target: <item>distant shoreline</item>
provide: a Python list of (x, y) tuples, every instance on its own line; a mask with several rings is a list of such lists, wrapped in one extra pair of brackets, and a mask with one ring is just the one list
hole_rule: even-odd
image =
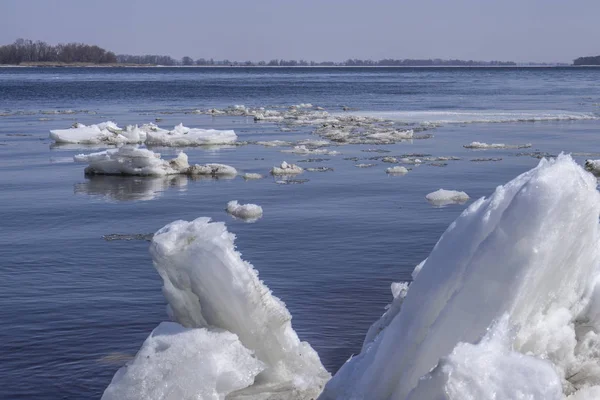
[(529, 64), (519, 65), (415, 65), (406, 66), (396, 65), (392, 65), (386, 66), (382, 65), (360, 66), (341, 65), (313, 66), (286, 66), (232, 65), (174, 65), (129, 64), (117, 63), (96, 64), (94, 63), (66, 63), (41, 62), (37, 63), (5, 64), (0, 64), (0, 68), (179, 68), (183, 69), (214, 68), (260, 68), (264, 69), (301, 68), (350, 68), (380, 68), (399, 68), (403, 69), (414, 68), (508, 68), (561, 68), (600, 67), (599, 65), (576, 65), (566, 64), (544, 65)]

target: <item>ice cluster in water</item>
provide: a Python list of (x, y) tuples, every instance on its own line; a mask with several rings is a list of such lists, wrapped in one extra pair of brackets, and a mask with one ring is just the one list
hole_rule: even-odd
[(201, 218), (191, 222), (177, 221), (156, 232), (150, 249), (156, 267), (163, 279), (169, 314), (174, 322), (160, 325), (149, 337), (134, 360), (117, 372), (103, 399), (291, 399), (432, 400), (598, 400), (600, 392), (600, 199), (595, 178), (576, 164), (569, 156), (561, 155), (555, 160), (542, 160), (538, 166), (500, 187), (489, 197), (474, 201), (446, 230), (427, 259), (414, 268), (413, 281), (392, 283), (393, 302), (367, 332), (361, 353), (349, 359), (322, 389), (329, 377), (311, 346), (299, 341), (289, 322), (291, 317), (285, 307), (257, 277), (257, 272), (234, 251), (233, 238), (224, 225)]
[(194, 146), (224, 144), (236, 143), (237, 136), (233, 130), (194, 129), (186, 127), (181, 124), (177, 125), (171, 131), (163, 129), (152, 123), (139, 126), (128, 126), (124, 129), (117, 126), (114, 122), (109, 121), (94, 125), (87, 126), (76, 122), (71, 129), (55, 130), (50, 131), (50, 138), (57, 143), (82, 144), (108, 144), (113, 145), (146, 143), (150, 145), (173, 146)]
[(181, 151), (176, 158), (169, 160), (162, 159), (160, 154), (149, 150), (130, 146), (123, 146), (118, 148), (90, 154), (81, 154), (74, 156), (74, 162), (85, 162), (89, 164), (84, 171), (89, 175), (115, 175), (138, 176), (160, 176), (182, 174), (194, 176), (198, 175), (221, 176), (236, 176), (237, 170), (233, 167), (222, 164), (189, 165), (187, 155)]
[(529, 143), (525, 144), (510, 145), (499, 143), (495, 143), (489, 144), (475, 141), (467, 145), (462, 146), (469, 149), (516, 149), (529, 148), (533, 145)]

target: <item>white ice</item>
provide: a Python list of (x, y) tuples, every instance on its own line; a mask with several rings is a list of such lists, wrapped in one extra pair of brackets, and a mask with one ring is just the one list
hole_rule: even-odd
[(436, 191), (431, 193), (430, 193), (425, 196), (428, 201), (432, 204), (438, 206), (442, 206), (452, 204), (463, 204), (468, 201), (470, 197), (466, 193), (462, 191), (440, 189)]
[(600, 286), (600, 233), (598, 221), (600, 213), (600, 195), (596, 189), (596, 179), (575, 163), (570, 156), (560, 155), (556, 160), (542, 160), (538, 166), (497, 189), (492, 196), (474, 201), (444, 233), (410, 285), (396, 315), (389, 321), (379, 321), (380, 333), (342, 367), (327, 385), (320, 399), (425, 400), (510, 400), (517, 399), (540, 400), (597, 400), (600, 387)]
[(110, 175), (155, 176), (162, 176), (186, 173), (189, 167), (187, 155), (182, 152), (172, 160), (165, 160), (161, 159), (161, 155), (146, 149), (141, 149), (136, 147), (124, 146), (119, 148), (93, 153), (87, 155), (81, 154), (74, 156), (74, 161), (79, 162), (85, 162), (89, 164), (85, 170), (86, 174)]
[(246, 173), (242, 175), (242, 178), (246, 180), (256, 180), (264, 178), (262, 177), (264, 176), (258, 173)]
[(275, 166), (272, 168), (271, 173), (273, 175), (295, 175), (300, 174), (304, 171), (303, 168), (298, 166), (294, 164), (288, 164), (287, 162), (283, 161), (279, 167)]
[(82, 144), (112, 144), (110, 145), (142, 143), (146, 138), (146, 132), (136, 126), (129, 126), (125, 129), (120, 128), (114, 122), (109, 121), (98, 124), (88, 126), (77, 123), (70, 129), (54, 130), (50, 130), (50, 138), (57, 143)]
[(264, 364), (255, 358), (252, 351), (243, 346), (236, 335), (227, 331), (204, 328), (185, 328), (176, 322), (162, 322), (154, 330), (143, 344), (135, 359), (117, 372), (102, 396), (102, 400), (223, 400), (228, 394), (252, 385), (256, 376), (265, 368)]
[(467, 145), (462, 146), (469, 149), (512, 149), (529, 148), (533, 145), (529, 143), (525, 144), (509, 145), (500, 143), (494, 143), (490, 144), (475, 141)]
[(386, 173), (392, 175), (403, 175), (408, 173), (409, 171), (408, 169), (402, 166), (395, 166), (386, 169)]
[(582, 120), (588, 120), (597, 118), (594, 114), (557, 110), (503, 111), (495, 110), (461, 110), (457, 111), (453, 110), (442, 111), (436, 110), (423, 110), (421, 111), (364, 111), (352, 112), (352, 115), (387, 119), (405, 123), (436, 124), (452, 124), (487, 123), (529, 122)]
[(234, 177), (237, 175), (237, 171), (234, 167), (224, 164), (212, 163), (202, 165), (196, 164), (189, 167), (187, 171), (188, 174), (193, 176), (196, 175), (207, 175), (217, 177)]
[[(135, 400), (163, 397), (144, 397), (144, 393), (160, 392), (167, 386), (172, 393), (197, 393), (195, 399), (203, 399), (200, 391), (219, 390), (219, 382), (225, 381), (227, 389), (241, 387), (245, 389), (230, 394), (227, 399), (315, 399), (330, 376), (323, 367), (316, 352), (306, 342), (301, 342), (291, 325), (291, 316), (283, 303), (258, 279), (258, 273), (249, 263), (242, 260), (234, 245), (235, 236), (227, 231), (224, 223), (212, 222), (207, 218), (199, 218), (193, 221), (176, 221), (162, 228), (154, 235), (150, 250), (156, 268), (163, 280), (163, 293), (168, 303), (168, 312), (173, 320), (187, 328), (193, 328), (191, 335), (197, 336), (196, 342), (188, 344), (186, 339), (168, 355), (168, 363), (153, 355), (157, 347), (152, 343), (144, 346), (134, 361), (115, 376), (111, 385), (126, 385), (138, 382), (137, 376), (157, 376), (162, 372), (176, 371), (176, 374), (166, 373), (159, 379), (147, 379), (141, 393), (131, 390)], [(193, 349), (198, 349), (198, 356), (208, 356), (207, 363), (195, 369), (192, 364), (196, 359)], [(203, 377), (212, 370), (211, 361), (220, 366), (205, 382)], [(126, 376), (131, 365), (139, 365), (139, 371), (132, 372), (133, 378)], [(205, 330), (227, 335), (215, 337), (198, 331)], [(243, 350), (253, 354), (256, 363), (249, 362)], [(236, 349), (223, 345), (222, 340), (228, 340)], [(221, 376), (218, 371), (234, 371)], [(260, 364), (262, 371), (256, 376)]]
[(179, 123), (172, 131), (158, 130), (155, 131), (151, 130), (147, 132), (146, 144), (165, 146), (196, 146), (222, 144), (232, 144), (237, 140), (237, 136), (233, 130), (196, 129), (188, 128)]
[(261, 218), (263, 214), (263, 210), (261, 206), (254, 204), (249, 203), (247, 204), (240, 204), (235, 200), (228, 202), (226, 209), (227, 212), (234, 217), (244, 220), (247, 222), (254, 222)]
[(311, 154), (314, 155), (336, 155), (340, 154), (338, 151), (325, 149), (322, 148), (312, 149), (304, 145), (298, 145), (300, 146), (295, 146), (291, 149), (281, 150), (281, 152), (305, 155)]

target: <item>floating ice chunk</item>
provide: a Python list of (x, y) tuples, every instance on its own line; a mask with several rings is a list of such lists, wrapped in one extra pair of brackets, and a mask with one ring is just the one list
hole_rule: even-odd
[(306, 171), (311, 172), (330, 172), (334, 171), (334, 169), (330, 167), (321, 166), (319, 167), (310, 167), (305, 169)]
[(233, 176), (237, 175), (237, 171), (234, 167), (224, 164), (210, 163), (202, 165), (196, 164), (189, 167), (187, 171), (188, 174), (193, 176), (196, 175), (225, 176)]
[(136, 127), (129, 127), (125, 130), (118, 127), (114, 122), (109, 121), (94, 125), (86, 126), (77, 122), (71, 129), (53, 130), (50, 131), (50, 138), (57, 143), (82, 144), (125, 144), (142, 143), (145, 139), (145, 133)]
[(85, 169), (85, 174), (114, 175), (160, 176), (187, 173), (189, 166), (187, 156), (183, 151), (176, 157), (169, 161), (161, 159), (160, 153), (155, 153), (149, 150), (126, 146), (86, 155), (82, 154), (74, 156), (74, 162), (86, 162), (90, 165)]
[(394, 166), (396, 167), (391, 167), (386, 169), (386, 173), (392, 175), (403, 175), (408, 173), (409, 171), (408, 169), (402, 166)]
[(254, 204), (245, 204), (243, 205), (234, 200), (229, 202), (228, 203), (226, 209), (228, 213), (237, 218), (245, 220), (247, 222), (252, 222), (256, 221), (263, 216), (263, 210), (261, 206)]
[(376, 166), (378, 164), (370, 163), (358, 163), (360, 164), (356, 164), (355, 167), (360, 168), (368, 168)]
[[(257, 271), (247, 262), (243, 261), (234, 246), (234, 235), (229, 233), (223, 223), (210, 222), (209, 218), (199, 218), (193, 221), (176, 221), (159, 230), (154, 236), (150, 250), (154, 264), (163, 280), (163, 292), (169, 305), (169, 313), (174, 320), (186, 327), (216, 329), (236, 334), (243, 346), (254, 353), (255, 358), (264, 365), (264, 370), (256, 377), (254, 385), (235, 394), (243, 398), (243, 393), (256, 393), (254, 398), (267, 399), (271, 390), (282, 399), (293, 398), (286, 392), (303, 393), (301, 399), (316, 398), (330, 375), (323, 367), (316, 352), (306, 343), (299, 340), (291, 325), (291, 316), (283, 303), (259, 280)], [(195, 369), (187, 369), (188, 385), (194, 385), (197, 380)], [(181, 378), (170, 375), (162, 378), (168, 381)], [(247, 374), (251, 376), (257, 369), (249, 369)], [(223, 351), (219, 345), (214, 351)]]
[[(532, 400), (563, 399), (568, 395), (585, 399), (598, 391), (592, 387), (600, 385), (598, 325), (600, 321), (591, 305), (599, 292), (600, 240), (600, 195), (596, 189), (596, 179), (580, 167), (569, 156), (561, 155), (555, 160), (542, 160), (538, 166), (497, 189), (492, 196), (475, 201), (443, 234), (411, 284), (400, 311), (362, 352), (348, 361), (328, 383), (320, 399), (503, 399), (526, 398)], [(497, 324), (507, 314), (506, 325)]]
[(222, 144), (232, 144), (237, 140), (237, 136), (233, 130), (196, 129), (192, 129), (179, 124), (172, 131), (158, 130), (148, 130), (147, 135), (146, 144), (165, 146), (196, 146)]
[(271, 141), (259, 141), (255, 143), (266, 147), (276, 147), (281, 146), (283, 147), (288, 146), (292, 146), (292, 143), (287, 141), (277, 140), (275, 140)]
[(300, 174), (304, 171), (303, 168), (298, 166), (294, 164), (288, 164), (287, 162), (283, 161), (281, 165), (278, 167), (274, 166), (271, 171), (272, 176), (273, 175), (295, 175)]
[(495, 143), (489, 144), (475, 141), (467, 145), (462, 146), (469, 149), (517, 149), (528, 148), (532, 147), (532, 144), (526, 144), (508, 145), (499, 143)]
[(298, 145), (300, 146), (295, 146), (291, 149), (283, 150), (280, 151), (284, 153), (289, 153), (305, 155), (309, 154), (322, 155), (336, 155), (341, 154), (337, 151), (331, 150), (319, 148), (320, 149), (311, 149), (304, 145)]
[(314, 147), (320, 147), (327, 146), (331, 145), (331, 142), (326, 140), (305, 139), (297, 142), (298, 145), (304, 145)]
[(413, 164), (413, 165), (422, 163), (422, 160), (418, 158), (404, 157), (400, 159), (399, 162), (406, 164)]
[(313, 105), (309, 103), (299, 103), (301, 104), (293, 105), (290, 107), (291, 109), (300, 108), (313, 108)]
[(437, 399), (457, 400), (472, 399), (482, 400), (517, 399), (548, 400), (564, 400), (560, 379), (549, 362), (538, 358), (512, 351), (510, 334), (507, 315), (500, 320), (497, 326), (493, 327), (478, 344), (459, 343), (448, 357), (444, 357), (433, 371), (420, 380), (419, 385), (408, 395), (408, 400)]
[(391, 163), (398, 163), (398, 159), (394, 157), (388, 156), (382, 158), (382, 162)]
[(585, 161), (585, 169), (591, 172), (595, 175), (600, 175), (600, 160), (592, 160), (590, 159)]
[(460, 191), (440, 189), (425, 196), (428, 201), (432, 204), (438, 206), (442, 206), (452, 204), (463, 204), (468, 201), (470, 197), (464, 192)]
[(263, 175), (256, 173), (244, 173), (246, 174), (242, 175), (243, 179), (248, 180), (255, 180), (262, 179), (263, 177)]
[(255, 358), (252, 351), (243, 346), (236, 335), (230, 332), (211, 330), (205, 328), (187, 329), (174, 322), (162, 322), (150, 335), (143, 344), (135, 359), (117, 372), (102, 396), (102, 400), (148, 400), (152, 399), (171, 400), (224, 399), (226, 395), (254, 384), (254, 379), (265, 367), (263, 363)]

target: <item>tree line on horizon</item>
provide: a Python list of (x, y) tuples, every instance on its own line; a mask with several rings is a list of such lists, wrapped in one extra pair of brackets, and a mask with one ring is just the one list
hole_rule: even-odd
[(0, 46), (0, 64), (6, 64), (17, 65), (25, 63), (66, 63), (115, 64), (144, 65), (182, 66), (315, 66), (516, 66), (516, 62), (506, 61), (491, 61), (424, 59), (387, 59), (377, 60), (350, 59), (340, 62), (326, 61), (320, 62), (301, 60), (293, 60), (275, 59), (268, 61), (243, 61), (218, 60), (201, 58), (195, 60), (190, 57), (186, 56), (179, 60), (169, 56), (161, 55), (131, 55), (123, 54), (117, 55), (98, 46), (79, 43), (72, 43), (52, 45), (42, 41), (35, 41), (24, 39), (18, 39), (12, 44)]
[(580, 57), (574, 60), (573, 65), (600, 65), (600, 55), (598, 56), (597, 56)]

